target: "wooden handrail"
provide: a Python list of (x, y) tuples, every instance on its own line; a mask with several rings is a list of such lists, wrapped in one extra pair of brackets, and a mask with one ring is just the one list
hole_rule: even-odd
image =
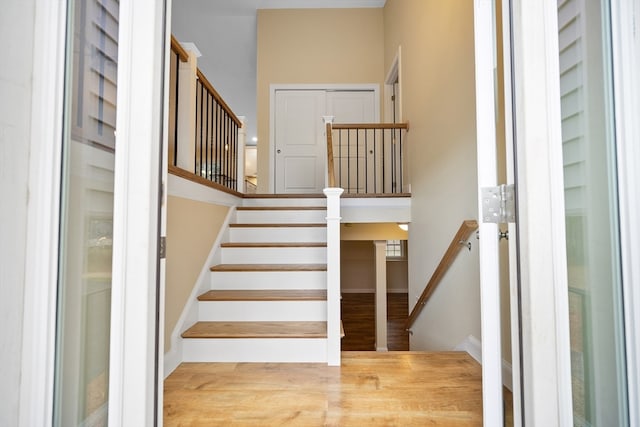
[(463, 244), (478, 227), (477, 220), (465, 220), (460, 227), (450, 244), (448, 248), (427, 284), (420, 297), (410, 314), (405, 325), (405, 329), (409, 330), (432, 294), (435, 290), (443, 277), (456, 258), (461, 249), (465, 247)]
[(332, 126), (333, 129), (338, 130), (351, 130), (356, 129), (360, 130), (375, 129), (402, 129), (409, 130), (409, 122), (405, 123), (377, 123), (355, 124), (344, 124), (334, 123)]
[(326, 123), (327, 147), (328, 173), (328, 185), (331, 189), (335, 187), (335, 181), (334, 160), (333, 153), (332, 130), (332, 122)]
[(240, 128), (242, 127), (242, 123), (239, 119), (233, 112), (216, 90), (214, 89), (212, 84), (209, 82), (199, 68), (197, 71), (197, 77), (202, 84), (218, 103), (225, 111), (236, 124)]
[(212, 181), (176, 166), (172, 165), (168, 165), (168, 173), (207, 187), (217, 190), (239, 197), (243, 197), (245, 195), (242, 193), (234, 190), (225, 186)]
[(176, 53), (179, 57), (182, 62), (187, 62), (188, 60), (188, 54), (185, 49), (181, 46), (180, 42), (172, 35), (171, 36), (171, 47), (172, 51)]

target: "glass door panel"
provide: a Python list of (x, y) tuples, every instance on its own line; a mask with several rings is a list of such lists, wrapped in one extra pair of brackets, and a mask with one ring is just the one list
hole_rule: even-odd
[(558, 0), (558, 11), (561, 106), (569, 299), (571, 364), (574, 426), (614, 426), (628, 425), (625, 358), (619, 244), (618, 207), (616, 181), (615, 140), (612, 128), (614, 115), (612, 97), (609, 2), (605, 0)]
[(63, 149), (59, 268), (57, 315), (55, 386), (54, 403), (54, 426), (107, 426), (108, 401), (111, 300), (111, 276), (115, 137), (116, 83), (118, 48), (118, 0), (69, 0), (68, 16), (65, 81), (65, 107)]

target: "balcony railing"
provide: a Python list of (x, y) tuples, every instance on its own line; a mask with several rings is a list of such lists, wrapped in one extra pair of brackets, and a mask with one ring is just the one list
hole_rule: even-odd
[(229, 189), (244, 192), (244, 134), (241, 130), (243, 126), (241, 119), (234, 113), (201, 71), (195, 65), (195, 58), (191, 55), (172, 37), (171, 47), (169, 121), (169, 163), (174, 166)]
[(327, 123), (327, 137), (329, 181), (330, 187), (339, 187), (344, 189), (346, 193), (377, 194), (401, 193), (406, 192), (404, 164), (405, 150), (405, 135), (409, 128), (408, 123), (348, 124)]

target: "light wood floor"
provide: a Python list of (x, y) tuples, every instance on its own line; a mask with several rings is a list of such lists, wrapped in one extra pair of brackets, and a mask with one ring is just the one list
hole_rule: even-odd
[(164, 426), (367, 426), (482, 426), (481, 366), (467, 354), (460, 352), (425, 353), (421, 352), (342, 352), (342, 367), (331, 367), (321, 364), (203, 363), (183, 363), (165, 380), (164, 403)]

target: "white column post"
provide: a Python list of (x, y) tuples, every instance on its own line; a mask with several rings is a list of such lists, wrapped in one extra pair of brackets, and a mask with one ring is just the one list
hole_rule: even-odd
[(340, 356), (340, 342), (341, 338), (340, 323), (340, 223), (341, 219), (340, 214), (340, 197), (344, 190), (340, 188), (325, 188), (324, 193), (327, 198), (327, 312), (327, 362), (329, 366), (339, 366), (341, 361)]
[(245, 192), (245, 157), (246, 135), (246, 116), (238, 116), (241, 122), (241, 126), (238, 130), (237, 159), (237, 191), (243, 193)]
[(382, 240), (377, 240), (373, 242), (375, 249), (376, 291), (375, 304), (376, 340), (375, 345), (377, 351), (388, 351), (387, 336), (387, 292), (386, 269), (386, 241)]
[[(333, 122), (335, 118), (334, 116), (322, 116), (324, 126), (324, 130), (323, 134), (325, 135), (325, 141), (327, 140), (326, 129), (326, 125), (329, 123), (333, 124)], [(325, 172), (325, 186), (329, 188), (328, 171), (329, 167), (328, 160), (326, 153), (326, 148), (325, 151), (324, 156), (327, 161), (325, 164), (326, 165)]]
[(201, 55), (197, 51), (186, 49), (189, 57), (188, 61), (184, 62), (180, 61), (179, 68), (178, 88), (179, 94), (178, 104), (177, 135), (177, 150), (176, 154), (177, 158), (176, 166), (191, 172), (195, 172), (195, 132), (196, 98), (197, 66), (197, 58)]

